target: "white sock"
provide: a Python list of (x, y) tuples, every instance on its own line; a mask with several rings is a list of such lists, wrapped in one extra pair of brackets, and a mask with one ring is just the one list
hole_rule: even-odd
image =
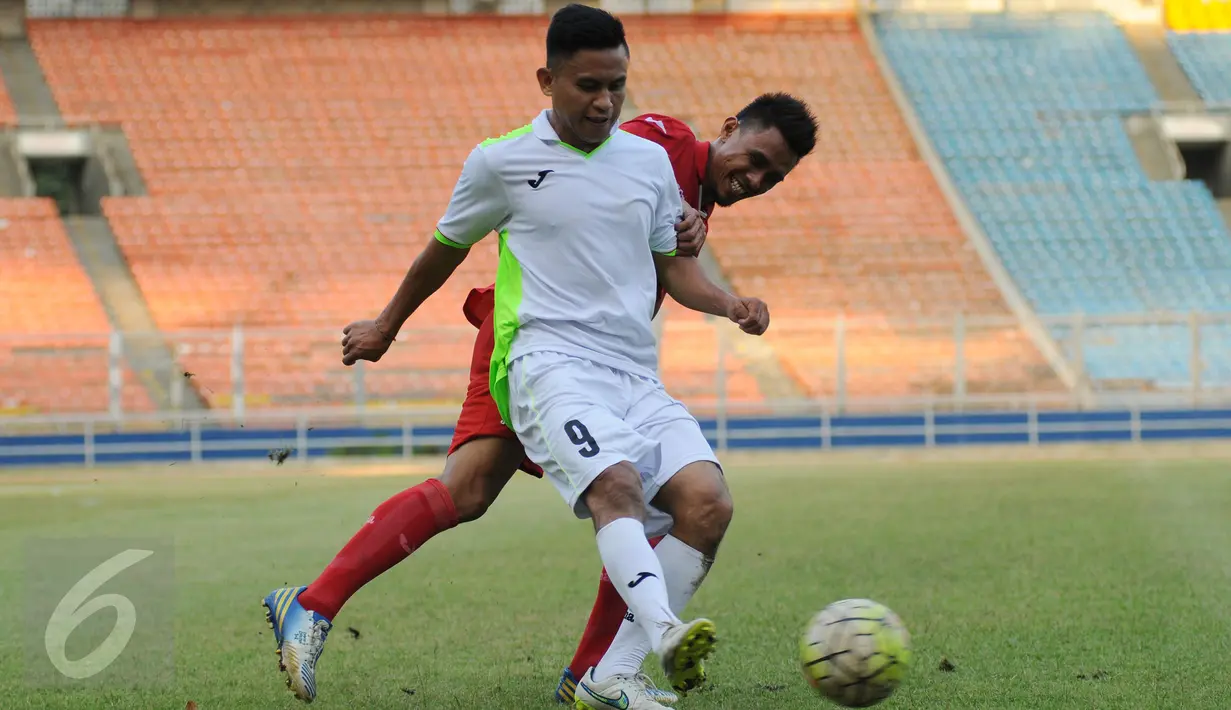
[[(708, 573), (713, 560), (673, 536), (666, 536), (654, 549), (664, 571), (670, 606), (673, 613), (680, 616)], [(604, 680), (614, 675), (632, 675), (641, 671), (645, 658), (652, 649), (648, 639), (638, 624), (626, 615), (611, 645), (595, 669), (594, 675), (597, 680)]]
[(608, 524), (598, 531), (596, 539), (600, 555), (611, 582), (623, 599), (636, 619), (637, 625), (655, 650), (659, 647), (663, 635), (668, 628), (681, 622), (672, 611), (662, 565), (646, 538), (644, 524), (633, 518), (620, 518)]

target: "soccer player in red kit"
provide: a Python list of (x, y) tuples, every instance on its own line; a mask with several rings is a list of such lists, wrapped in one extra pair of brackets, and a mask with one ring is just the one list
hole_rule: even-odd
[[(470, 383), (442, 475), (396, 494), (379, 506), (316, 580), (304, 588), (286, 588), (286, 604), (300, 604), (327, 629), (344, 603), (362, 586), (398, 563), (439, 533), (482, 516), (518, 468), (541, 478), (542, 471), (526, 458), (521, 442), (502, 420), (489, 391), (489, 370), (494, 344), (493, 321), (493, 287), (472, 290), (463, 307), (464, 315), (479, 330), (473, 353)], [(680, 254), (697, 254), (705, 239), (705, 225), (715, 205), (723, 207), (763, 194), (780, 182), (815, 146), (817, 122), (805, 104), (788, 94), (774, 93), (760, 96), (722, 124), (718, 138), (712, 142), (699, 141), (686, 123), (660, 114), (644, 114), (622, 124), (622, 129), (661, 145), (667, 151), (684, 200), (692, 208), (678, 226)], [(555, 697), (571, 704), (577, 677), (599, 662), (613, 642), (628, 609), (604, 572), (595, 604), (576, 653), (559, 682)], [(384, 323), (379, 319), (348, 324), (343, 341), (343, 363), (349, 366), (360, 360), (378, 361), (393, 342), (401, 323)], [(656, 512), (645, 523), (653, 545), (670, 532), (671, 518)], [(652, 698), (663, 704), (676, 702), (676, 694), (654, 688), (646, 681)], [(655, 313), (666, 294), (660, 287)]]

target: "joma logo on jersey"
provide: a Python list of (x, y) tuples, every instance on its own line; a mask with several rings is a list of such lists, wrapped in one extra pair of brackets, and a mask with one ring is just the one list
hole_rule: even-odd
[(541, 185), (548, 174), (555, 171), (548, 169), (550, 170), (545, 170), (539, 171), (537, 179), (532, 179), (527, 181), (531, 188), (537, 189)]

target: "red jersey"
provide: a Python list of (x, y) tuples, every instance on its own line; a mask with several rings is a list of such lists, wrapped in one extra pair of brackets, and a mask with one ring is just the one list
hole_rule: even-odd
[[(646, 113), (623, 123), (620, 129), (658, 144), (666, 150), (683, 198), (691, 207), (706, 213), (704, 220), (708, 228), (708, 216), (714, 208), (714, 196), (701, 194), (709, 157), (710, 143), (698, 140), (690, 127), (680, 120), (662, 114)], [(478, 329), (493, 307), (493, 285), (485, 288), (472, 290), (463, 307), (464, 316)], [(657, 314), (666, 296), (666, 292), (660, 284), (653, 314)]]

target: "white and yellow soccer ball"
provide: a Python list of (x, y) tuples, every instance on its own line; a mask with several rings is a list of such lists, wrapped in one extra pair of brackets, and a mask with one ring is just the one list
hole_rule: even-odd
[(912, 658), (909, 633), (899, 617), (884, 605), (868, 599), (846, 599), (829, 605), (813, 617), (802, 635), (800, 646), (802, 669), (810, 685), (825, 697), (844, 707), (870, 707), (888, 698), (898, 688), (910, 666)]

